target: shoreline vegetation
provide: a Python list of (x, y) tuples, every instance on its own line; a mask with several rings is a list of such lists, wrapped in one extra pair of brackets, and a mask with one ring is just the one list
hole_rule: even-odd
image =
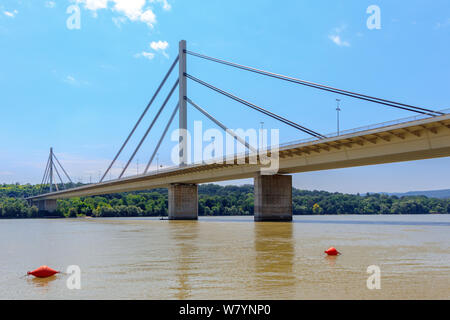
[[(87, 197), (58, 200), (58, 209), (53, 213), (38, 211), (37, 207), (29, 205), (25, 198), (44, 192), (48, 192), (48, 185), (43, 188), (39, 185), (1, 184), (0, 189), (0, 219), (37, 218), (51, 217), (56, 218), (93, 217), (160, 217), (167, 216), (168, 194), (167, 189), (158, 189), (146, 191), (132, 192), (101, 196)], [(450, 214), (450, 199), (440, 199), (423, 196), (391, 196), (384, 194), (371, 194), (359, 195), (336, 193), (322, 191), (306, 191), (293, 188), (293, 215), (337, 215), (354, 214), (358, 215), (403, 214)], [(233, 186), (222, 186), (209, 184), (199, 186), (199, 216), (244, 216), (253, 215), (254, 203), (253, 185)], [(83, 185), (81, 184), (66, 184), (65, 189)]]

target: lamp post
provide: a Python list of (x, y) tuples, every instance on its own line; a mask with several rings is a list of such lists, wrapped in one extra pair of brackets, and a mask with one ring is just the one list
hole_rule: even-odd
[(263, 141), (264, 137), (263, 138), (264, 132), (264, 123), (262, 120), (260, 123), (260, 129), (259, 136), (260, 134), (258, 148), (258, 154), (260, 149), (261, 150), (264, 143)]
[(340, 105), (341, 100), (340, 99), (336, 99), (337, 105), (336, 109), (337, 113), (337, 134), (339, 137), (340, 133), (340, 121), (339, 114), (341, 110)]

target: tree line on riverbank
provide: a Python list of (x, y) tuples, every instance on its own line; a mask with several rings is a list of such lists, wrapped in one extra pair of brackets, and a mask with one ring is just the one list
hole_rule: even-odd
[[(417, 196), (400, 197), (381, 194), (372, 194), (360, 195), (300, 190), (293, 188), (293, 215), (314, 215), (367, 214), (371, 215), (380, 214), (450, 214), (450, 199), (440, 199)], [(50, 216), (65, 217), (91, 216), (96, 217), (125, 217), (148, 216), (167, 216), (168, 198), (168, 193), (166, 189), (158, 189), (154, 190), (124, 193), (101, 196), (77, 198), (58, 200), (58, 209)], [(233, 186), (222, 186), (210, 184), (199, 186), (199, 216), (208, 216), (253, 215), (254, 205), (253, 185)], [(2, 184), (0, 188), (0, 218), (36, 218), (50, 215), (46, 212), (39, 212), (37, 208), (28, 204), (25, 198), (39, 194), (42, 190), (39, 185), (24, 185), (14, 184), (10, 185)], [(78, 185), (68, 185), (65, 187), (73, 187)]]

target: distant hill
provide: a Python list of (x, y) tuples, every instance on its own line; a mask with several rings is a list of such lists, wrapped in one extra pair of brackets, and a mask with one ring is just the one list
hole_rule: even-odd
[(442, 190), (422, 191), (412, 191), (404, 193), (387, 193), (388, 195), (401, 197), (408, 196), (425, 196), (431, 198), (450, 199), (450, 189), (446, 189)]

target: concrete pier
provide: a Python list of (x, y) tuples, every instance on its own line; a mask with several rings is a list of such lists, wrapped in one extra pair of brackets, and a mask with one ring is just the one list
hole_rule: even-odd
[(51, 213), (57, 210), (57, 200), (51, 199), (45, 199), (47, 200), (43, 200), (33, 201), (32, 204), (35, 205), (38, 209), (40, 211), (46, 211)]
[(169, 220), (198, 220), (198, 186), (195, 184), (173, 184), (169, 186), (168, 193), (168, 216)]
[(254, 179), (254, 221), (292, 221), (292, 176), (288, 175), (257, 175)]

